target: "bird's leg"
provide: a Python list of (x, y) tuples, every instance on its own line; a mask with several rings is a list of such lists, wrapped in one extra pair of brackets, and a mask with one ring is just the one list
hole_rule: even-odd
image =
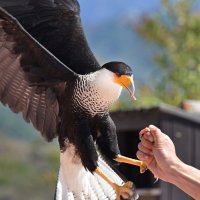
[(101, 152), (104, 155), (108, 158), (117, 162), (124, 163), (126, 163), (139, 166), (140, 168), (140, 172), (143, 173), (147, 168), (145, 164), (141, 161), (133, 159), (120, 155), (120, 151), (118, 145), (116, 133), (116, 128), (114, 123), (110, 117), (109, 115), (105, 115), (103, 120), (98, 120), (102, 123), (98, 127), (101, 134), (100, 135), (97, 139), (97, 145), (98, 145)]
[(114, 190), (115, 190), (117, 197), (117, 198), (115, 199), (120, 200), (120, 197), (124, 197), (122, 198), (127, 199), (133, 196), (133, 194), (134, 194), (132, 189), (133, 185), (134, 184), (130, 181), (127, 182), (123, 185), (122, 186), (118, 185), (111, 179), (98, 167), (97, 167), (95, 171), (95, 173), (99, 175), (101, 177), (110, 185), (111, 185)]
[(92, 135), (89, 134), (88, 126), (87, 121), (81, 120), (80, 119), (79, 124), (77, 127), (79, 131), (79, 133), (81, 133), (77, 139), (77, 148), (79, 153), (80, 151), (80, 155), (82, 163), (89, 171), (93, 173), (94, 172), (104, 179), (109, 185), (111, 185), (116, 192), (117, 196), (117, 200), (120, 200), (121, 195), (124, 199), (127, 199), (133, 196), (134, 192), (132, 186), (134, 185), (130, 182), (125, 183), (122, 187), (118, 185), (105, 174), (98, 166), (97, 159), (98, 161), (98, 154), (97, 154)]
[[(114, 157), (115, 159), (117, 157), (115, 156), (120, 154), (120, 151), (118, 145), (116, 133), (116, 128), (114, 123), (110, 117), (109, 115), (105, 115), (103, 119), (99, 120), (97, 120), (98, 124), (98, 129), (100, 133), (100, 134), (97, 139), (97, 144), (102, 155), (111, 161), (114, 161)], [(95, 171), (98, 175), (102, 177), (108, 184), (112, 186), (112, 188), (116, 191), (117, 199), (121, 199), (120, 198), (121, 195), (124, 199), (128, 199), (134, 195), (135, 197), (135, 192), (133, 188), (133, 184), (130, 180), (122, 185), (123, 186), (118, 185), (112, 180), (98, 167), (97, 167)]]
[(123, 156), (119, 154), (114, 159), (114, 160), (121, 163), (125, 163), (138, 166), (140, 167), (140, 173), (144, 173), (146, 171), (147, 167), (144, 163), (145, 162), (143, 162), (139, 160), (134, 159)]

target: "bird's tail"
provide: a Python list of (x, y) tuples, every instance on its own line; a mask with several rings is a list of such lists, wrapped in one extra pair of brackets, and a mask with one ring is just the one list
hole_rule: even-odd
[[(116, 200), (116, 194), (113, 188), (104, 180), (96, 174), (92, 174), (83, 167), (81, 163), (76, 162), (72, 164), (68, 154), (64, 155), (63, 156), (61, 152), (61, 164), (59, 172), (57, 186), (55, 196), (55, 200), (112, 200)], [(104, 161), (102, 157), (99, 157), (98, 164), (104, 173), (113, 180), (116, 184), (120, 185), (124, 185), (124, 180)], [(134, 200), (138, 199), (138, 195), (133, 187), (134, 195), (130, 200)]]

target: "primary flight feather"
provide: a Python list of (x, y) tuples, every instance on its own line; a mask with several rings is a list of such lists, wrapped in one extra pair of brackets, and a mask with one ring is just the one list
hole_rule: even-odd
[[(131, 97), (135, 99), (134, 92), (133, 72), (129, 66), (122, 62), (111, 62), (107, 63), (101, 67), (95, 58), (88, 45), (80, 21), (80, 6), (76, 0), (20, 0), (16, 1), (12, 0), (0, 0), (0, 100), (4, 105), (8, 105), (11, 110), (16, 113), (21, 112), (25, 121), (31, 122), (36, 129), (40, 131), (42, 135), (46, 140), (51, 141), (53, 138), (58, 137), (61, 153), (61, 173), (68, 185), (68, 190), (75, 193), (80, 196), (84, 186), (76, 187), (74, 183), (72, 185), (69, 179), (65, 174), (69, 171), (74, 174), (74, 168), (78, 167), (75, 174), (82, 174), (81, 178), (85, 177), (85, 172), (80, 171), (86, 169), (93, 173), (95, 173), (103, 179), (115, 190), (118, 200), (121, 196), (126, 199), (133, 198), (137, 198), (132, 189), (132, 183), (128, 182), (121, 185), (117, 184), (105, 171), (110, 167), (105, 167), (105, 163), (100, 159), (96, 149), (97, 145), (100, 153), (104, 158), (112, 163), (117, 162), (122, 162), (139, 165), (142, 171), (146, 168), (142, 162), (133, 160), (120, 155), (117, 141), (115, 125), (108, 113), (110, 107), (119, 97), (122, 89), (125, 88), (129, 93)], [(110, 173), (114, 173), (110, 168)], [(59, 184), (64, 184), (61, 180)]]

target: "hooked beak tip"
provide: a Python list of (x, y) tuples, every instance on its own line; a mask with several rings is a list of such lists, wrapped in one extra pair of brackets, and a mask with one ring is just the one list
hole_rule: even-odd
[(130, 97), (134, 100), (136, 100), (136, 98), (134, 94), (135, 88), (133, 83), (131, 86), (130, 84), (130, 86), (126, 88), (128, 92)]
[(133, 91), (128, 87), (126, 87), (126, 88), (128, 92), (130, 97), (134, 100), (136, 100), (136, 98), (134, 94), (134, 89)]
[(135, 96), (133, 95), (135, 94), (130, 94), (130, 95), (133, 100), (137, 100)]

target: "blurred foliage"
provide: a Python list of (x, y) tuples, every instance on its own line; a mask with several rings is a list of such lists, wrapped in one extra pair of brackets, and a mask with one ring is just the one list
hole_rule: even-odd
[[(158, 51), (155, 56), (155, 60), (162, 72), (162, 76), (157, 77), (155, 72), (153, 79), (156, 83), (154, 89), (149, 90), (144, 87), (142, 91), (146, 93), (148, 98), (148, 93), (152, 95), (157, 96), (157, 100), (174, 105), (179, 105), (185, 99), (200, 99), (200, 83), (199, 85), (200, 74), (200, 15), (194, 8), (195, 0), (190, 1), (186, 0), (173, 1), (171, 0), (162, 0), (162, 4), (161, 11), (153, 16), (144, 16), (142, 20), (136, 25), (136, 30), (142, 37), (158, 46)], [(149, 103), (151, 103), (151, 99), (149, 99)]]
[(36, 140), (31, 142), (23, 140), (22, 141), (11, 138), (4, 135), (0, 134), (1, 141), (0, 150), (0, 200), (34, 200), (49, 199), (53, 199), (57, 178), (59, 166), (59, 158), (58, 145), (53, 144), (48, 144), (44, 141), (40, 140), (41, 141)]

